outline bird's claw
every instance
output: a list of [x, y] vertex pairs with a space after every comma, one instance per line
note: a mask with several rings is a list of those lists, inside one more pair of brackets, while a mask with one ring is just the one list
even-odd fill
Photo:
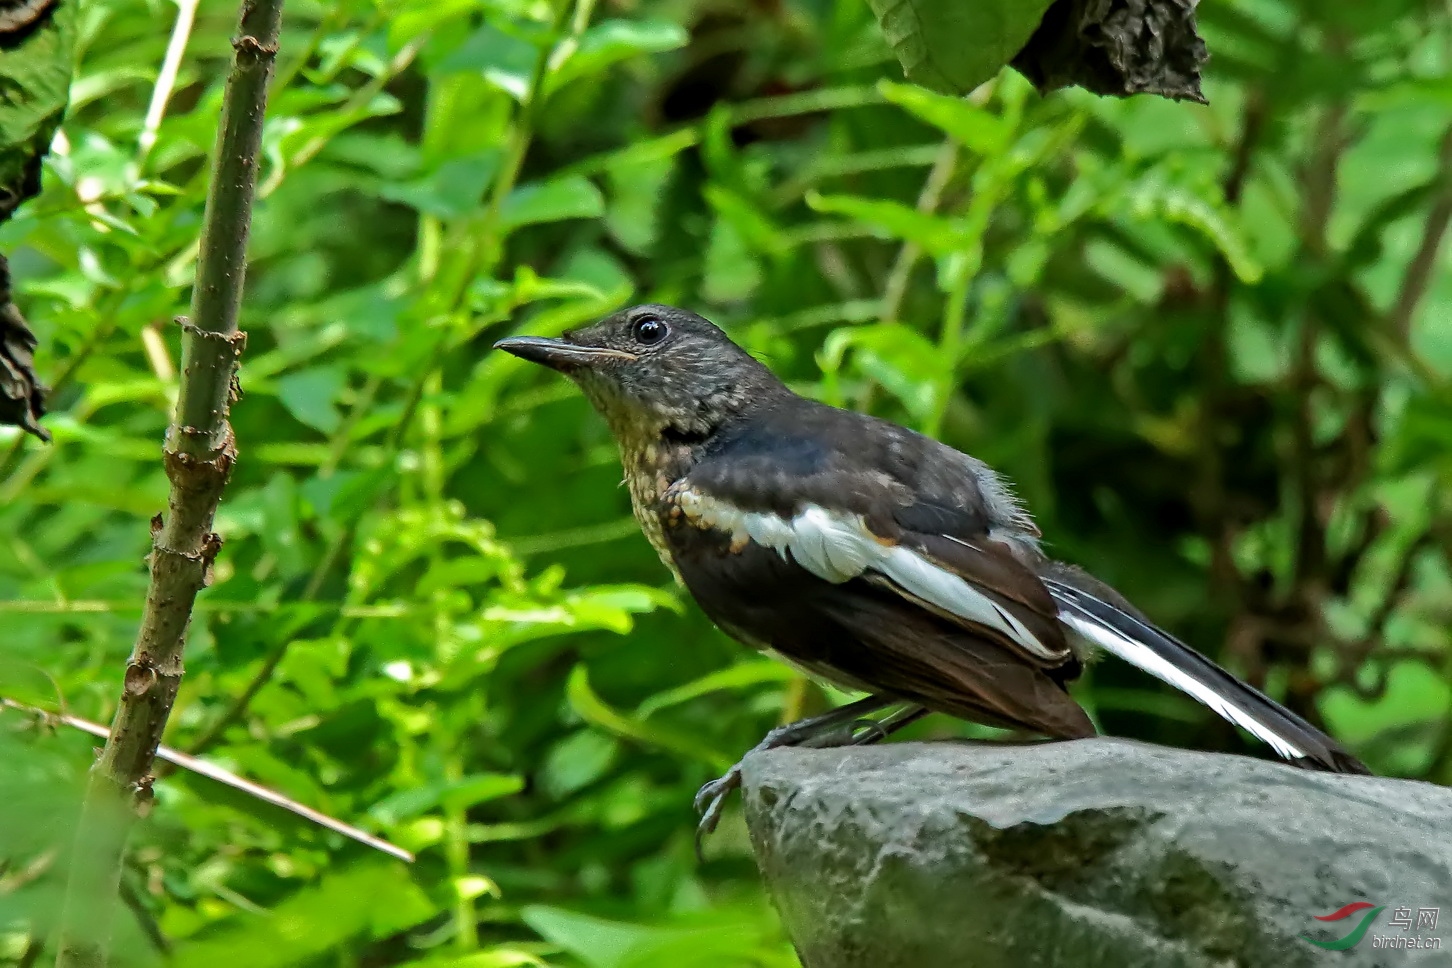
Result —
[[722, 814], [729, 794], [741, 786], [741, 769], [738, 763], [721, 777], [702, 786], [695, 796], [694, 807], [700, 818], [695, 835], [695, 849], [698, 860], [703, 860], [703, 849], [704, 837], [715, 830]]

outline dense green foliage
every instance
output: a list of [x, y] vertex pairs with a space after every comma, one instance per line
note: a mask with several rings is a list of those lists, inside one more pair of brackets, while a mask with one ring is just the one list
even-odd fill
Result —
[[[692, 858], [690, 796], [777, 721], [837, 700], [715, 632], [675, 587], [635, 528], [606, 430], [565, 382], [486, 348], [508, 332], [550, 334], [646, 297], [705, 311], [810, 396], [904, 421], [988, 460], [1015, 480], [1054, 550], [1118, 585], [1156, 619], [1342, 737], [1379, 772], [1452, 782], [1447, 620], [1452, 616], [1452, 274], [1438, 248], [1452, 203], [1446, 8], [1431, 0], [1205, 0], [1209, 106], [1037, 94], [1008, 72], [963, 101], [907, 86], [863, 1], [529, 0], [300, 0], [291, 4], [269, 118], [244, 317], [249, 339], [234, 422], [242, 456], [218, 521], [226, 543], [200, 607], [168, 741], [419, 853], [409, 867], [205, 780], [178, 774], [160, 783], [125, 876], [117, 963], [149, 962], [164, 937], [184, 963], [631, 967], [796, 963], [760, 890], [739, 820], [729, 814], [702, 867]], [[53, 393], [50, 447], [0, 429], [0, 696], [108, 723], [144, 592], [148, 521], [166, 499], [158, 445], [176, 392], [178, 328], [187, 297], [235, 4], [208, 0], [170, 41], [180, 72], [164, 68], [174, 7], [159, 0], [92, 0], [81, 9], [74, 100], [41, 195], [0, 231]], [[0, 958], [36, 958], [53, 917], [90, 737], [5, 710], [0, 730]], [[1250, 741], [1134, 671], [1103, 664], [1078, 693], [1107, 732], [1244, 753]], [[919, 738], [975, 732], [936, 716], [913, 728]]]

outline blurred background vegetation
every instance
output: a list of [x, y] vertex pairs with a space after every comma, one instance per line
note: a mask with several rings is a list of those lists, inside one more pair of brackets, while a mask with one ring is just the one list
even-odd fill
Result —
[[[706, 313], [810, 396], [903, 421], [991, 462], [1016, 481], [1055, 551], [1115, 583], [1166, 626], [1341, 737], [1378, 772], [1452, 783], [1448, 621], [1452, 618], [1452, 275], [1442, 238], [1452, 214], [1452, 32], [1441, 0], [1206, 0], [1207, 106], [1036, 93], [1009, 71], [962, 101], [907, 87], [863, 0], [297, 0], [290, 4], [269, 117], [244, 316], [249, 341], [234, 422], [242, 454], [218, 522], [227, 543], [193, 625], [187, 673], [167, 741], [418, 852], [411, 867], [185, 773], [156, 784], [156, 805], [133, 839], [116, 962], [369, 965], [790, 966], [796, 961], [763, 896], [740, 821], [733, 814], [696, 864], [690, 796], [777, 722], [841, 700], [731, 643], [684, 600], [635, 528], [605, 428], [565, 382], [486, 348], [506, 333], [553, 334], [633, 301], [671, 301]], [[230, 0], [91, 0], [81, 5], [73, 102], [38, 197], [0, 230], [52, 394], [50, 447], [0, 428], [0, 696], [108, 723], [144, 593], [147, 521], [165, 502], [159, 443], [176, 390], [178, 347], [236, 4]], [[54, 918], [91, 737], [13, 708], [0, 718], [0, 959], [35, 964]], [[1151, 741], [1264, 755], [1209, 713], [1130, 670], [1102, 664], [1078, 693], [1105, 731]], [[937, 716], [913, 728], [918, 739], [976, 733]]]

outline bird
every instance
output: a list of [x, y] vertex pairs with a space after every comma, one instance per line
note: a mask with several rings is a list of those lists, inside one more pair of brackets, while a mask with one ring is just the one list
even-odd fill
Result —
[[[1088, 662], [1107, 652], [1180, 690], [1264, 743], [1292, 765], [1338, 773], [1370, 773], [1365, 765], [1324, 732], [1157, 626], [1119, 593], [1081, 568], [1047, 556], [1040, 531], [1008, 482], [985, 463], [921, 433], [873, 416], [830, 406], [799, 395], [709, 320], [682, 308], [651, 304], [630, 307], [558, 338], [516, 336], [499, 340], [495, 348], [559, 372], [577, 384], [616, 438], [635, 518], [665, 565], [717, 627], [742, 644], [774, 655], [819, 680], [866, 697], [769, 732], [752, 751], [799, 745], [846, 745], [877, 741], [930, 712], [1067, 741], [1094, 736], [1097, 728], [1068, 690]], [[716, 828], [727, 796], [742, 783], [740, 762], [697, 793], [697, 841]]]

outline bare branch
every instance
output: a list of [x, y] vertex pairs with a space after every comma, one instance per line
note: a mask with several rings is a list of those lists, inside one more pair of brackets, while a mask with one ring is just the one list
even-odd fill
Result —
[[[158, 759], [225, 785], [360, 843], [407, 862], [414, 861], [414, 855], [408, 851], [351, 825], [246, 779], [226, 769], [162, 744], [155, 753]], [[0, 709], [10, 709], [35, 715], [64, 724], [104, 740], [109, 736], [107, 728], [97, 723], [67, 714], [55, 714], [0, 696]]]
[[104, 967], [117, 898], [126, 838], [138, 808], [150, 797], [152, 767], [182, 675], [185, 637], [197, 593], [210, 581], [211, 566], [222, 541], [210, 528], [236, 454], [227, 414], [235, 395], [235, 370], [246, 338], [237, 328], [268, 85], [279, 40], [282, 0], [243, 0], [232, 68], [225, 91], [213, 173], [201, 236], [191, 321], [183, 321], [184, 347], [179, 399], [163, 452], [170, 485], [167, 513], [152, 519], [151, 577], [136, 645], [126, 667], [121, 697], [104, 751], [91, 770], [70, 871], [58, 945], [57, 968], [99, 968]]

